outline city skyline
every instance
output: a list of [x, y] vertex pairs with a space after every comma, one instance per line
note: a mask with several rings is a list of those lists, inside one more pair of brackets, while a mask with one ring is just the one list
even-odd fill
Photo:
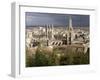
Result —
[[91, 64], [90, 63], [90, 48], [89, 44], [90, 40], [89, 33], [89, 17], [88, 15], [84, 15], [60, 14], [42, 13], [33, 13], [27, 12], [26, 15], [26, 30], [25, 37], [26, 55], [26, 67], [30, 67], [51, 66], [70, 65]]

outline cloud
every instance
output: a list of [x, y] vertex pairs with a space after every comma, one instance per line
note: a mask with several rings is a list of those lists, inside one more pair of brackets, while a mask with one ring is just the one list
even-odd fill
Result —
[[[64, 25], [62, 26], [68, 25], [68, 14], [58, 14], [44, 13], [38, 13], [30, 12], [26, 12], [25, 17], [26, 15], [25, 23], [26, 21], [26, 26], [40, 25], [49, 24], [60, 25]], [[87, 15], [72, 15], [73, 25], [74, 26], [89, 26], [89, 16]]]

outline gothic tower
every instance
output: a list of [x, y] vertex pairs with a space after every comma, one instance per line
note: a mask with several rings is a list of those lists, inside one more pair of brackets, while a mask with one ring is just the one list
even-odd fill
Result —
[[69, 15], [69, 20], [68, 33], [68, 39], [69, 45], [71, 45], [74, 38], [74, 31], [72, 25], [72, 17], [73, 16]]

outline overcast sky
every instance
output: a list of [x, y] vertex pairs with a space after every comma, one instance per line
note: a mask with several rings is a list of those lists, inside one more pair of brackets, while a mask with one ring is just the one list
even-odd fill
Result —
[[[26, 12], [25, 15], [26, 17], [25, 18], [26, 26], [29, 27], [27, 26], [41, 25], [51, 24], [56, 25], [60, 25], [64, 26], [68, 25], [68, 15], [70, 14], [58, 14], [44, 13], [38, 13], [30, 12]], [[73, 27], [76, 26], [87, 26], [85, 27], [89, 26], [89, 16], [87, 15], [72, 15], [72, 21]]]

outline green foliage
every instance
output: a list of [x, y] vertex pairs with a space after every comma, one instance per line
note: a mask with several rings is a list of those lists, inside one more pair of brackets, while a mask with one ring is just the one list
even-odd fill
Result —
[[32, 56], [34, 55], [30, 56], [31, 52], [28, 50], [26, 50], [26, 67], [32, 67], [34, 64], [34, 56]]
[[28, 54], [30, 54], [32, 53], [28, 50], [26, 50], [26, 65], [27, 67], [42, 66], [50, 66], [65, 65], [74, 65], [85, 64], [89, 64], [90, 63], [89, 60], [89, 48], [87, 52], [87, 53], [84, 54], [82, 50], [78, 51], [77, 51], [73, 48], [69, 47], [65, 48], [67, 47], [55, 47], [53, 50], [53, 52], [49, 52], [47, 49], [47, 51], [43, 50], [43, 47], [39, 46], [37, 49], [35, 54], [31, 56]]
[[60, 65], [66, 65], [70, 64], [70, 62], [69, 59], [70, 61], [69, 57], [65, 56], [61, 56], [60, 61]]
[[41, 49], [43, 48], [38, 48], [35, 55], [35, 66], [49, 66], [54, 65], [55, 59], [54, 61], [54, 56], [50, 55], [52, 53], [46, 52], [43, 50]]
[[[59, 65], [71, 65], [84, 64], [89, 64], [89, 51], [88, 49], [87, 53], [83, 54], [85, 53], [81, 50], [79, 51], [77, 51], [73, 48], [71, 47], [63, 48], [59, 47], [61, 48], [56, 48], [54, 49], [54, 53], [59, 54], [61, 54], [59, 61]], [[60, 50], [60, 51], [59, 52], [59, 50]]]

